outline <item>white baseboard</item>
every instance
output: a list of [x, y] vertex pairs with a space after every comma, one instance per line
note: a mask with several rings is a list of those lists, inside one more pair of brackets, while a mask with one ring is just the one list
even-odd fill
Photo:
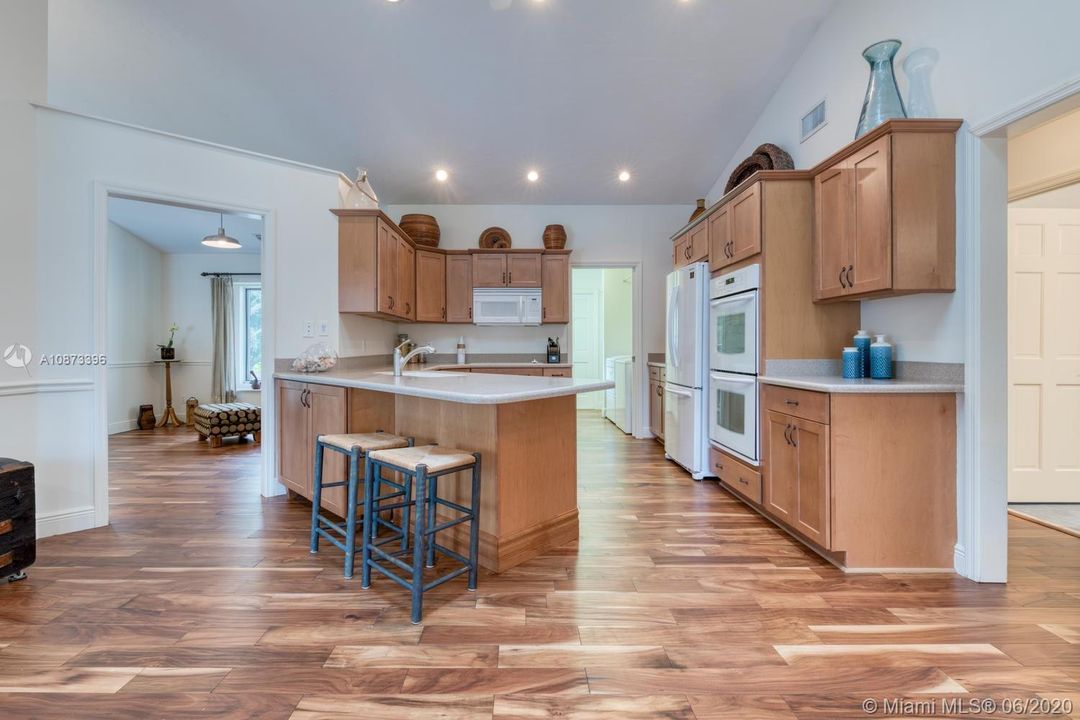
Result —
[[108, 435], [131, 431], [137, 428], [137, 420], [128, 419], [128, 420], [116, 421], [108, 424]]
[[41, 538], [91, 529], [95, 527], [95, 517], [94, 508], [89, 506], [51, 513], [46, 515], [38, 515], [36, 522], [36, 529], [37, 537]]
[[954, 544], [954, 568], [958, 574], [960, 574], [966, 577], [970, 577], [965, 547], [959, 543]]

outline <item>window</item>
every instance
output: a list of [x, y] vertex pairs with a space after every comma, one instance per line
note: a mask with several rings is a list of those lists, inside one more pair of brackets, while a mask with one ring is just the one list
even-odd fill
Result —
[[262, 310], [261, 282], [234, 282], [234, 302], [236, 346], [233, 351], [236, 362], [236, 379], [238, 387], [242, 389], [250, 388], [253, 372], [262, 382], [263, 376], [261, 364], [262, 352], [261, 344]]

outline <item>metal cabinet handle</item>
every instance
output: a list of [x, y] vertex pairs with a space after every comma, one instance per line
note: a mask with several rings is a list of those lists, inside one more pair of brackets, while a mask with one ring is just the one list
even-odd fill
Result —
[[405, 309], [405, 314], [408, 315], [411, 311], [411, 304], [408, 302], [406, 302]]
[[848, 287], [845, 282], [845, 268], [842, 267], [839, 274], [839, 280], [841, 287], [846, 288]]
[[301, 391], [300, 401], [301, 405], [306, 408], [311, 408], [307, 401], [307, 397], [310, 390], [306, 388]]
[[854, 265], [850, 265], [846, 272], [846, 276], [848, 287], [853, 287], [854, 283], [853, 284], [852, 274], [854, 269]]
[[468, 318], [471, 320], [473, 317], [473, 311], [471, 305], [468, 309]]
[[446, 310], [445, 305], [443, 308], [442, 306], [441, 315], [442, 319], [445, 320], [446, 318]]
[[784, 434], [786, 442], [790, 445], [794, 444], [793, 443], [790, 433], [792, 431], [792, 427], [789, 423], [785, 429]]
[[749, 481], [740, 476], [737, 479], [740, 483], [744, 485], [749, 486]]
[[792, 426], [791, 431], [791, 443], [793, 447], [798, 447], [798, 442], [797, 438], [798, 426]]
[[787, 399], [786, 401], [785, 399], [785, 404], [797, 407], [799, 406], [799, 402], [800, 401], [796, 400]]
[[389, 309], [393, 310], [395, 303], [393, 296], [388, 296], [389, 300]]
[[714, 463], [714, 467], [717, 469], [723, 471], [724, 467], [721, 463], [717, 462], [718, 463]]

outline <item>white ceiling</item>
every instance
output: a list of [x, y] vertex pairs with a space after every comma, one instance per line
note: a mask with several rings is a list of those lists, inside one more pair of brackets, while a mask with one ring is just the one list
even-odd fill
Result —
[[200, 244], [203, 237], [216, 233], [219, 226], [219, 216], [218, 212], [112, 197], [108, 201], [108, 219], [165, 254], [216, 254], [261, 253], [261, 241], [254, 235], [263, 233], [263, 220], [245, 216], [224, 214], [223, 219], [226, 233], [241, 243], [241, 248], [233, 250], [216, 249]]
[[[706, 193], [832, 4], [832, 0], [459, 0], [184, 0], [49, 0], [49, 101], [63, 107], [345, 171], [364, 164], [383, 203], [540, 203], [563, 204], [689, 203]], [[451, 171], [450, 183], [438, 185], [432, 175], [439, 165]], [[542, 174], [539, 184], [527, 184], [523, 175], [533, 166]], [[624, 185], [614, 177], [625, 166], [635, 175]]]

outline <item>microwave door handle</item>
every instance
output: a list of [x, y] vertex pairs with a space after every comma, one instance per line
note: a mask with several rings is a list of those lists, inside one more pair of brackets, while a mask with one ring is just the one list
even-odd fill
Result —
[[746, 303], [750, 302], [752, 299], [749, 295], [743, 294], [726, 297], [713, 299], [710, 304], [713, 306], [717, 306], [723, 304]]
[[713, 373], [709, 376], [715, 381], [722, 382], [744, 384], [752, 384], [757, 382], [756, 377], [740, 377], [729, 375], [720, 375]]

